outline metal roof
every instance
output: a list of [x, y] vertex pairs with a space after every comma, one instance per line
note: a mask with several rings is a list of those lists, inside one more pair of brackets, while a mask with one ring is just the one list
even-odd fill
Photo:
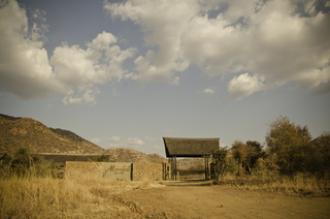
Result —
[[163, 137], [165, 147], [166, 157], [202, 157], [206, 155], [209, 155], [213, 153], [219, 149], [219, 138], [179, 138], [167, 137]]

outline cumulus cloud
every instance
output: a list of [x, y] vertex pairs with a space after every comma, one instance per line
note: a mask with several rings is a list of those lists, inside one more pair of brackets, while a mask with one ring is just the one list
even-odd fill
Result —
[[[330, 10], [328, 1], [308, 0], [304, 1], [296, 0], [257, 1], [251, 0], [184, 0], [180, 1], [172, 0], [165, 1], [157, 0], [128, 0], [120, 3], [104, 2], [104, 9], [113, 16], [125, 20], [130, 20], [140, 27], [144, 35], [146, 51], [138, 53], [133, 49], [123, 49], [119, 47], [117, 38], [110, 32], [102, 32], [85, 45], [68, 45], [64, 43], [55, 48], [49, 55], [43, 44], [43, 33], [47, 28], [45, 23], [45, 12], [35, 11], [29, 26], [25, 10], [18, 5], [16, 1], [10, 1], [0, 7], [0, 90], [13, 93], [24, 98], [36, 97], [52, 93], [64, 95], [63, 102], [67, 104], [84, 103], [93, 103], [101, 85], [113, 80], [118, 81], [123, 79], [144, 80], [164, 80], [174, 84], [179, 84], [181, 72], [186, 71], [191, 66], [197, 66], [204, 73], [214, 76], [226, 75], [232, 79], [228, 86], [228, 92], [234, 96], [247, 96], [263, 89], [279, 86], [291, 81], [313, 90], [330, 91], [329, 77], [330, 53]], [[133, 62], [135, 68], [129, 72], [123, 68], [123, 63], [130, 58]], [[236, 84], [245, 84], [239, 89]]]
[[137, 137], [137, 136], [133, 137], [113, 136], [106, 138], [100, 138], [98, 137], [93, 139], [97, 139], [97, 141], [94, 140], [93, 142], [96, 142], [106, 148], [110, 148], [112, 147], [114, 148], [119, 147], [130, 148], [147, 153], [154, 153], [163, 154], [164, 152], [162, 139], [158, 137], [144, 136]]
[[136, 0], [123, 3], [105, 3], [104, 8], [114, 16], [118, 16], [124, 20], [129, 19], [131, 20], [140, 26], [145, 35], [145, 41], [150, 49], [144, 54], [139, 55], [135, 60], [135, 74], [132, 75], [131, 79], [150, 80], [166, 80], [172, 82], [178, 83], [178, 78], [174, 75], [176, 73], [184, 71], [189, 65], [188, 61], [183, 57], [183, 52], [181, 48], [181, 42], [180, 38], [189, 21], [198, 11], [198, 6], [197, 2], [191, 1], [164, 1], [142, 0]]
[[0, 89], [3, 91], [8, 91], [23, 97], [28, 97], [41, 96], [50, 92], [57, 91], [64, 92], [64, 90], [53, 72], [49, 62], [47, 51], [43, 48], [43, 44], [39, 37], [38, 29], [36, 23], [33, 24], [33, 29], [32, 33], [29, 33], [28, 26], [28, 22], [25, 10], [19, 7], [15, 1], [8, 1], [8, 3], [0, 8], [0, 78]]
[[64, 103], [69, 104], [85, 102], [90, 103], [95, 102], [95, 96], [98, 92], [97, 85], [107, 82], [114, 79], [120, 80], [123, 76], [127, 72], [121, 67], [124, 61], [131, 57], [134, 53], [134, 49], [121, 50], [117, 44], [116, 46], [117, 38], [110, 33], [106, 32], [101, 32], [97, 37], [87, 44], [85, 49], [77, 45], [67, 46], [69, 45], [64, 45], [55, 48], [54, 52], [51, 58], [51, 63], [54, 67], [54, 71], [56, 75], [66, 88], [68, 92], [64, 99]]
[[145, 141], [141, 138], [135, 137], [123, 137], [117, 136], [113, 136], [109, 138], [109, 146], [112, 147], [124, 146], [129, 147], [136, 147], [145, 145]]
[[203, 91], [203, 93], [208, 95], [212, 95], [216, 92], [211, 88], [205, 88]]
[[313, 71], [303, 73], [299, 76], [298, 80], [299, 80], [304, 84], [309, 87], [313, 89], [322, 89], [324, 88], [329, 90], [330, 88], [330, 66], [326, 66], [326, 67], [318, 69], [314, 69]]
[[[117, 40], [115, 36], [108, 32], [104, 32], [100, 33], [83, 47], [78, 45], [70, 45], [64, 44], [55, 48], [50, 58], [46, 49], [44, 48], [42, 39], [43, 37], [42, 31], [46, 28], [44, 24], [32, 23], [32, 27], [29, 29], [26, 11], [18, 5], [16, 1], [8, 1], [8, 3], [0, 7], [0, 65], [0, 90], [9, 92], [24, 98], [29, 98], [41, 96], [51, 93], [61, 94], [65, 96], [63, 100], [64, 104], [91, 103], [95, 102], [95, 95], [99, 93], [98, 86], [112, 80], [121, 80], [127, 72], [122, 67], [123, 62], [134, 55], [134, 50], [130, 48], [123, 50], [117, 45]], [[31, 19], [44, 21], [44, 12], [36, 10]]]
[[245, 73], [233, 78], [229, 83], [228, 88], [229, 93], [234, 97], [239, 98], [237, 97], [248, 96], [258, 91], [262, 90], [264, 86], [263, 84], [263, 80], [259, 78], [256, 75], [252, 76], [248, 73]]
[[[114, 16], [130, 20], [140, 26], [145, 35], [146, 46], [149, 50], [135, 59], [135, 79], [169, 79], [179, 77], [179, 73], [185, 70], [191, 65], [197, 65], [204, 72], [210, 75], [216, 75], [230, 74], [233, 78], [227, 89], [232, 89], [234, 84], [242, 83], [250, 89], [239, 92], [228, 91], [237, 95], [249, 95], [259, 90], [260, 78], [263, 78], [263, 87], [272, 87], [282, 85], [290, 81], [315, 89], [321, 86], [329, 86], [329, 73], [328, 68], [330, 61], [330, 46], [329, 42], [330, 34], [329, 2], [310, 0], [305, 1], [295, 0], [257, 1], [237, 0], [205, 1], [195, 0], [173, 1], [137, 0], [129, 0], [123, 3], [116, 3], [106, 2], [103, 8]], [[256, 81], [257, 87], [249, 87]], [[252, 75], [245, 75], [244, 72], [250, 72]]]

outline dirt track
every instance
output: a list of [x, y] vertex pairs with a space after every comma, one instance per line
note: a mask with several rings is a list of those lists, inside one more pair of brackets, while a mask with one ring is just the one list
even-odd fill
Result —
[[285, 219], [290, 218], [313, 218], [317, 219], [330, 218], [330, 197], [298, 197], [275, 193], [251, 191], [246, 191], [220, 186], [175, 186], [166, 186], [168, 187], [145, 189], [139, 189], [126, 192], [119, 195], [119, 198], [130, 204], [132, 211], [146, 218], [239, 218], [281, 218]]

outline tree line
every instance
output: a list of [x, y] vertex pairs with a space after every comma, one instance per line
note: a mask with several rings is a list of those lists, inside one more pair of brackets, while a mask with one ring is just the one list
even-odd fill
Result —
[[286, 117], [280, 117], [270, 124], [270, 128], [265, 138], [266, 145], [263, 145], [257, 141], [235, 141], [230, 148], [223, 148], [216, 154], [222, 154], [221, 158], [223, 162], [221, 173], [233, 173], [238, 176], [257, 174], [264, 173], [282, 175], [293, 176], [299, 173], [309, 174], [321, 178], [330, 178], [330, 133], [322, 134], [313, 140], [307, 126], [301, 126], [292, 122]]

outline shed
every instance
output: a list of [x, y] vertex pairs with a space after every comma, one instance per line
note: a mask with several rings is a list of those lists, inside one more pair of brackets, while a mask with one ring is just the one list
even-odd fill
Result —
[[210, 175], [210, 166], [209, 159], [212, 155], [214, 153], [219, 149], [219, 138], [185, 138], [163, 137], [165, 149], [166, 156], [168, 159], [169, 166], [165, 162], [163, 165], [163, 180], [169, 179], [176, 180], [177, 176], [177, 165], [176, 158], [184, 157], [197, 158], [204, 158], [205, 176], [205, 180], [209, 179]]
[[219, 149], [219, 138], [179, 138], [167, 137], [163, 137], [165, 147], [166, 157], [203, 157], [207, 155], [211, 155], [212, 154]]

